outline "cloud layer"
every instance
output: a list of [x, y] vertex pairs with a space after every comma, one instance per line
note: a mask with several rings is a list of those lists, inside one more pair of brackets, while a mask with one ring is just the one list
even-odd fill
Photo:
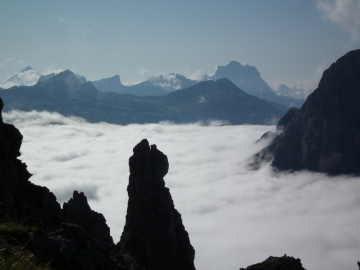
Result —
[[351, 36], [354, 42], [359, 40], [360, 36], [360, 1], [356, 0], [336, 0], [326, 1], [320, 0], [322, 1], [318, 1], [318, 7], [323, 14], [323, 18], [327, 19], [334, 23], [338, 26], [344, 31], [348, 32]]
[[67, 200], [74, 189], [85, 192], [93, 209], [104, 214], [115, 241], [119, 240], [124, 225], [127, 203], [128, 159], [132, 154], [132, 149], [141, 139], [146, 138], [168, 156], [170, 169], [165, 181], [171, 192], [176, 207], [182, 215], [183, 221], [196, 252], [195, 266], [200, 270], [237, 269], [262, 261], [271, 255], [280, 257], [285, 253], [302, 259], [303, 266], [308, 269], [355, 269], [360, 253], [360, 238], [358, 227], [360, 220], [360, 178], [328, 177], [322, 174], [303, 172], [292, 174], [274, 174], [267, 163], [257, 172], [246, 170], [246, 160], [267, 143], [254, 143], [263, 133], [274, 128], [270, 126], [224, 126], [217, 122], [207, 126], [201, 124], [183, 125], [173, 125], [169, 123], [121, 126], [106, 124], [90, 124], [78, 118], [66, 118], [57, 114], [31, 112], [25, 113], [16, 111], [4, 115], [4, 120], [15, 124], [24, 136], [21, 159], [26, 162], [36, 184], [48, 186], [61, 202]]

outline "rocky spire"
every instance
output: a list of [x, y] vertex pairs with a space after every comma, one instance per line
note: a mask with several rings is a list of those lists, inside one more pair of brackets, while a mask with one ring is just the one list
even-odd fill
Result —
[[63, 204], [62, 219], [63, 222], [75, 224], [80, 226], [86, 231], [94, 237], [99, 240], [105, 243], [109, 244], [113, 244], [113, 240], [110, 234], [110, 228], [107, 226], [106, 221], [103, 215], [92, 210], [89, 205], [86, 197], [83, 192], [74, 191], [73, 196], [68, 202]]
[[163, 177], [167, 174], [169, 166], [167, 156], [157, 149], [156, 145], [149, 146], [148, 140], [144, 139], [134, 147], [132, 156], [129, 160], [130, 172], [128, 190], [129, 199], [125, 226], [120, 241], [117, 245], [122, 254], [127, 254], [136, 260], [140, 265], [148, 270], [195, 270], [194, 261], [195, 252], [190, 242], [188, 234], [183, 226], [181, 216], [175, 208], [169, 189], [165, 187], [165, 183]]

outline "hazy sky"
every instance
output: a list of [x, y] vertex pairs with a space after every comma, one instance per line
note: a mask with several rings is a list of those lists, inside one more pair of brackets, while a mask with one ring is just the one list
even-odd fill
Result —
[[9, 1], [1, 0], [0, 5], [0, 83], [27, 65], [43, 73], [58, 69], [70, 69], [92, 80], [108, 77], [119, 74], [123, 83], [132, 83], [144, 80], [149, 76], [161, 73], [180, 73], [189, 75], [195, 72], [213, 73], [217, 65], [225, 65], [232, 60], [256, 66], [266, 81], [270, 84], [281, 82], [290, 85], [299, 84], [312, 85], [318, 82], [323, 70], [338, 58], [347, 52], [360, 47], [360, 0], [316, 0], [294, 1], [284, 0], [192, 1], [188, 0], [158, 1], [131, 1], [109, 0], [102, 1], [84, 0], [71, 1], [63, 0], [13, 0]]
[[24, 136], [21, 160], [26, 162], [34, 183], [49, 187], [61, 202], [69, 200], [74, 189], [85, 193], [93, 210], [104, 214], [115, 242], [119, 241], [124, 226], [128, 196], [126, 190], [129, 172], [128, 161], [134, 146], [145, 137], [168, 157], [170, 165], [169, 172], [165, 177], [165, 185], [169, 187], [177, 210], [181, 213], [184, 225], [189, 234], [191, 242], [196, 251], [195, 262], [197, 270], [235, 270], [264, 260], [269, 256], [281, 256], [285, 254], [301, 258], [305, 269], [327, 270], [356, 269], [360, 251], [359, 225], [360, 221], [360, 179], [342, 176], [329, 178], [323, 174], [304, 172], [275, 175], [266, 164], [257, 172], [246, 170], [246, 160], [266, 144], [253, 144], [267, 130], [274, 130], [274, 126], [221, 126], [217, 125], [207, 126], [196, 124], [183, 125], [159, 124], [119, 126], [104, 123], [90, 124], [82, 120], [43, 112], [12, 112], [3, 114], [5, 122], [14, 123]]

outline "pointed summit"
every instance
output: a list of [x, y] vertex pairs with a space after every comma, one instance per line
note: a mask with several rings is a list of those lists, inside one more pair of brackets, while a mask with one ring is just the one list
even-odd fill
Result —
[[28, 66], [22, 70], [15, 75], [11, 77], [4, 82], [0, 84], [0, 87], [6, 89], [10, 88], [14, 86], [30, 86], [35, 85], [40, 77], [40, 74], [29, 66]]
[[27, 67], [20, 71], [20, 72], [31, 71], [29, 70], [34, 70], [32, 67], [28, 66]]

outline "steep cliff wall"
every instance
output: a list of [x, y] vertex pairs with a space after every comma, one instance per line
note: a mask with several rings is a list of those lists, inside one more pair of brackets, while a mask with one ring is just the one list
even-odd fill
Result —
[[290, 119], [283, 119], [279, 122], [286, 122], [284, 130], [273, 142], [270, 146], [256, 156], [261, 159], [270, 155], [273, 157], [272, 165], [279, 170], [300, 170], [304, 169], [317, 172], [323, 172], [331, 175], [346, 174], [360, 174], [360, 49], [348, 53], [340, 58], [325, 71], [317, 89], [309, 96], [299, 112], [290, 112], [284, 115]]

